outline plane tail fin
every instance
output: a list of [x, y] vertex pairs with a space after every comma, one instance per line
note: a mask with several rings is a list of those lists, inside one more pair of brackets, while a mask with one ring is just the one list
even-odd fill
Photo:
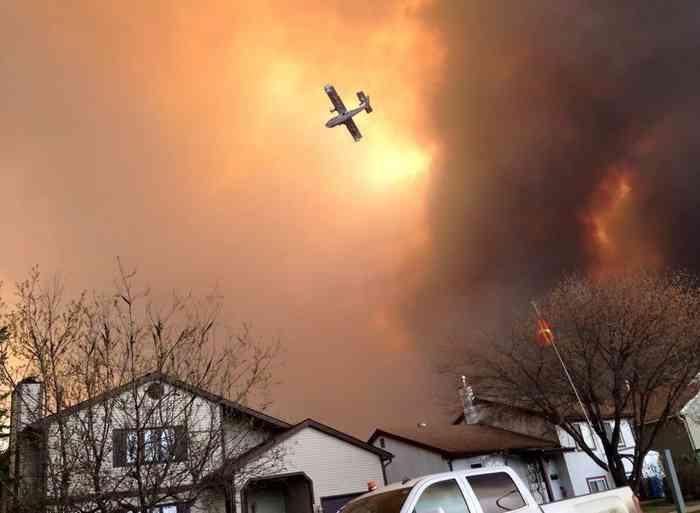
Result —
[[357, 96], [361, 104], [364, 103], [365, 107], [365, 111], [368, 113], [371, 113], [373, 109], [370, 105], [369, 96], [365, 95], [366, 94], [362, 91], [357, 92]]

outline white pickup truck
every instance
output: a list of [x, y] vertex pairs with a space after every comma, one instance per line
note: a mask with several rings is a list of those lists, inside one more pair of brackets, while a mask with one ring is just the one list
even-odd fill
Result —
[[620, 488], [540, 505], [536, 502], [528, 489], [513, 470], [507, 467], [452, 472], [431, 475], [384, 487], [363, 495], [346, 504], [338, 513], [499, 513], [516, 511], [520, 513], [642, 513], [638, 500], [629, 487]]

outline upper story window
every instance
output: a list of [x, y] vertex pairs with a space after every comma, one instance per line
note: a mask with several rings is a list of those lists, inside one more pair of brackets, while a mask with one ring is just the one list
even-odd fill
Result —
[[[575, 423], [574, 427], [583, 440], [585, 444], [589, 449], [594, 450], [596, 449], [595, 439], [588, 424], [586, 423]], [[577, 442], [577, 446], [579, 445]]]
[[[609, 441], [612, 441], [612, 437], [614, 428], [614, 421], [608, 421], [604, 424], [607, 437]], [[622, 428], [623, 424], [621, 422], [620, 429], [618, 445], [618, 449], [623, 449], [627, 447], [627, 443], [624, 436], [624, 432]]]
[[382, 449], [384, 449], [386, 447], [386, 443], [384, 438], [382, 437], [380, 438], [379, 439], [379, 444]]
[[[150, 508], [142, 510], [145, 513], [190, 513], [190, 505], [187, 503], [171, 503]], [[139, 513], [139, 510], [125, 510], [124, 513]]]
[[187, 433], [184, 426], [150, 428], [141, 430], [115, 429], [113, 435], [113, 463], [115, 467], [135, 465], [139, 459], [144, 464], [154, 464], [185, 460], [187, 456]]

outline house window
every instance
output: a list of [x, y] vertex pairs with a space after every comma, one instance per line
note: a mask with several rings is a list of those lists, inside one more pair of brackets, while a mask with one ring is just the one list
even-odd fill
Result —
[[166, 505], [153, 508], [150, 508], [149, 513], [178, 513], [176, 504], [168, 504], [170, 505]]
[[609, 487], [606, 476], [601, 476], [599, 477], [588, 478], [587, 481], [590, 493], [594, 493], [609, 490]]
[[[574, 427], [583, 440], [586, 446], [587, 447], [592, 450], [595, 450], [596, 448], [595, 440], [588, 424], [582, 423], [575, 423]], [[581, 449], [579, 446], [579, 450]]]
[[138, 448], [138, 438], [137, 433], [134, 429], [130, 431], [126, 432], [126, 464], [131, 465], [135, 464], [137, 460]]
[[380, 448], [384, 449], [386, 445], [385, 442], [385, 440], [382, 436], [379, 440], [379, 442]]
[[183, 426], [152, 428], [138, 430], [114, 430], [113, 437], [113, 463], [115, 467], [132, 465], [136, 464], [140, 454], [140, 461], [145, 464], [154, 464], [185, 460], [187, 456], [187, 433]]
[[139, 513], [139, 511], [143, 511], [145, 513], [190, 513], [190, 503], [171, 503], [149, 508], [142, 510], [137, 509], [124, 511], [124, 513]]
[[[614, 428], [614, 422], [605, 422], [604, 426], [608, 440], [612, 442], [612, 436]], [[626, 442], [624, 437], [621, 423], [620, 429], [618, 445], [618, 449], [622, 449], [626, 448]]]

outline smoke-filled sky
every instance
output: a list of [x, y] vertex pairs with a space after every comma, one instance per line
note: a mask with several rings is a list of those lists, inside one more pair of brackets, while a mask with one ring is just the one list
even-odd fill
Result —
[[[374, 426], [443, 419], [452, 388], [435, 370], [447, 336], [466, 336], [474, 323], [499, 318], [553, 284], [564, 272], [581, 271], [603, 279], [626, 265], [698, 267], [696, 137], [695, 122], [700, 116], [700, 11], [692, 1], [661, 2], [513, 1], [211, 1], [155, 2], [5, 2], [0, 7], [0, 167], [2, 243], [0, 278], [12, 284], [37, 263], [45, 273], [59, 273], [74, 287], [104, 288], [112, 282], [118, 256], [155, 290], [190, 289], [202, 295], [215, 286], [224, 295], [228, 323], [248, 322], [264, 337], [279, 337], [285, 346], [273, 412], [293, 420], [311, 416], [364, 437]], [[351, 107], [360, 88], [370, 95], [375, 112], [356, 118], [364, 138], [357, 144], [343, 128], [325, 129], [330, 105], [322, 86], [330, 81]]]

